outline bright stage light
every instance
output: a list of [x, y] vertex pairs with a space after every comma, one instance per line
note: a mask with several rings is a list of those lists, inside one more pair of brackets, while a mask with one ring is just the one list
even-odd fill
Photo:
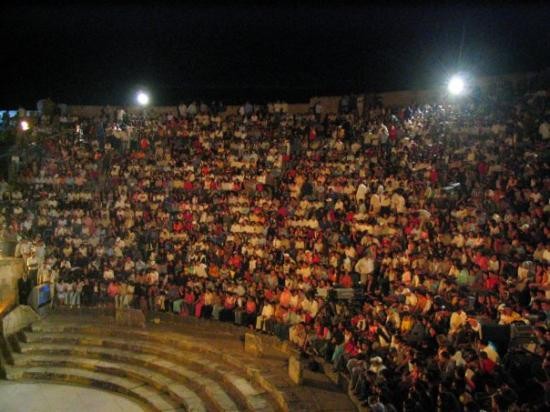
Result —
[[137, 101], [141, 106], [145, 106], [148, 105], [150, 99], [148, 94], [142, 91], [140, 91], [137, 95]]
[[465, 83], [463, 78], [457, 75], [454, 75], [450, 80], [448, 84], [448, 91], [453, 95], [459, 95], [463, 93], [465, 88]]
[[20, 126], [23, 131], [25, 131], [29, 130], [29, 126], [30, 127], [28, 122], [24, 120], [20, 122]]

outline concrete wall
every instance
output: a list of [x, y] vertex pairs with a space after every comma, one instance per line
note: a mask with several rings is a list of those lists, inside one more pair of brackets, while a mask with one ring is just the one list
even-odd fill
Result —
[[18, 303], [18, 293], [17, 282], [24, 272], [24, 266], [23, 259], [15, 258], [0, 258], [0, 318]]

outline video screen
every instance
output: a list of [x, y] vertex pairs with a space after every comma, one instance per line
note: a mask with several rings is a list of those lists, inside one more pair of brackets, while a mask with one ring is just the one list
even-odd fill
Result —
[[45, 305], [51, 301], [50, 286], [49, 284], [45, 284], [40, 286], [38, 292], [38, 307]]

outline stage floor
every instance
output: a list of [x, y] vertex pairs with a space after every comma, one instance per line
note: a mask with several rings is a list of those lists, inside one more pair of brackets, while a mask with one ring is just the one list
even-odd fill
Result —
[[148, 410], [137, 403], [122, 396], [108, 392], [94, 389], [76, 386], [41, 383], [20, 383], [5, 381], [0, 381], [0, 411], [5, 412], [92, 412], [142, 412]]

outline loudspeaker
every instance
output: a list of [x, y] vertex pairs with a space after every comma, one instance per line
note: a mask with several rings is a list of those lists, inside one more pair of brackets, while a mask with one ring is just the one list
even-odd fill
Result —
[[524, 324], [512, 324], [511, 329], [510, 348], [516, 348], [520, 347], [525, 349], [531, 352], [535, 352], [538, 342], [535, 332], [532, 326]]
[[490, 323], [481, 323], [481, 338], [485, 340], [493, 342], [496, 346], [498, 350], [499, 355], [502, 356], [507, 352], [510, 340], [511, 329], [509, 325], [501, 325]]

